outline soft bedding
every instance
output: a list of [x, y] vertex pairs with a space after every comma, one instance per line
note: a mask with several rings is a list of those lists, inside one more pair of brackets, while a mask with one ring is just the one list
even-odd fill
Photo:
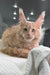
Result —
[[18, 58], [9, 56], [2, 53], [0, 53], [0, 75], [23, 75], [21, 74], [25, 71], [25, 67], [27, 59]]
[[[47, 60], [47, 57], [50, 53], [50, 48], [42, 46], [41, 44], [40, 46], [35, 48], [31, 50], [29, 54], [27, 59], [14, 57], [9, 56], [0, 52], [0, 75], [50, 75], [50, 66]], [[1, 46], [1, 45], [0, 44], [0, 46]]]

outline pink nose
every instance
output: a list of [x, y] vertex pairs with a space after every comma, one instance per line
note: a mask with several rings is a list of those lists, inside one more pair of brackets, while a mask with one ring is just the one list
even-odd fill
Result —
[[30, 36], [30, 34], [26, 34], [29, 36]]

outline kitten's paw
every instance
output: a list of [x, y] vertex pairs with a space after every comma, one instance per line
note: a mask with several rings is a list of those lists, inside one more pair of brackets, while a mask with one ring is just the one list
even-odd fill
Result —
[[16, 54], [18, 53], [16, 46], [14, 49], [13, 47], [13, 53]]

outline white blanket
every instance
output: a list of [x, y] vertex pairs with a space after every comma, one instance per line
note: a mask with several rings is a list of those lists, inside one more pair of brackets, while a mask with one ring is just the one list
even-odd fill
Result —
[[2, 53], [0, 53], [0, 75], [22, 75], [23, 71], [25, 71], [26, 63], [27, 59], [20, 58], [12, 57]]
[[[32, 49], [29, 54], [28, 57], [26, 70], [24, 74], [25, 75], [50, 75], [50, 67], [46, 57], [50, 54], [50, 48], [42, 46], [39, 46], [39, 47]], [[40, 64], [40, 68], [39, 66]]]
[[[40, 47], [37, 47], [31, 50], [28, 56], [28, 59], [18, 58], [9, 56], [2, 53], [0, 53], [0, 75], [50, 75], [50, 67], [46, 57], [50, 54], [50, 48], [42, 46], [38, 46]], [[40, 66], [40, 71], [39, 68], [39, 64]]]

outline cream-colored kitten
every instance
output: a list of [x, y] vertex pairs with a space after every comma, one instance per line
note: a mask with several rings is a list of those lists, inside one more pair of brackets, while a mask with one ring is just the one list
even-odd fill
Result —
[[27, 57], [29, 52], [31, 49], [36, 47], [39, 46], [39, 42], [41, 38], [41, 26], [43, 22], [45, 14], [45, 12], [42, 12], [38, 19], [34, 22], [27, 21], [25, 17], [22, 9], [19, 9], [19, 20], [20, 20], [18, 25], [14, 26], [13, 25], [10, 29], [9, 27], [7, 30], [6, 29], [2, 36], [3, 49], [1, 50], [2, 52], [13, 56], [22, 57]]

